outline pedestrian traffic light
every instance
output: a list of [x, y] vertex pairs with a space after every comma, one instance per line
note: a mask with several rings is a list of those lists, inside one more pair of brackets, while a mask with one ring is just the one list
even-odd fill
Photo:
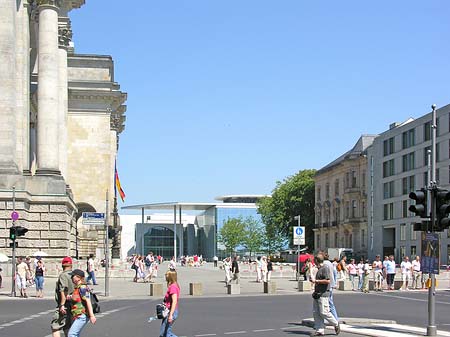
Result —
[[449, 216], [450, 210], [450, 191], [443, 189], [438, 189], [435, 191], [436, 209], [436, 222], [434, 230], [438, 231], [442, 231], [450, 226], [450, 220]]
[[16, 241], [16, 226], [15, 228], [14, 226], [10, 228], [10, 231], [9, 238], [14, 241], [15, 239]]
[[428, 218], [429, 214], [427, 214], [427, 195], [426, 191], [423, 187], [422, 189], [416, 191], [409, 194], [409, 198], [415, 200], [415, 205], [411, 205], [409, 208], [409, 211], [414, 212], [416, 216], [420, 216], [422, 218]]
[[20, 226], [14, 226], [15, 230], [16, 236], [24, 236], [28, 231], [28, 229], [24, 227]]
[[108, 237], [109, 239], [113, 239], [116, 234], [116, 228], [115, 230], [112, 226], [108, 226]]

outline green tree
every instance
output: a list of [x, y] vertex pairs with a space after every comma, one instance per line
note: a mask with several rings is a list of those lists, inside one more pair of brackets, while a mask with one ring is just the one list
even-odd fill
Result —
[[233, 253], [236, 249], [236, 247], [242, 244], [244, 240], [245, 224], [241, 216], [238, 218], [228, 218], [224, 223], [218, 234], [218, 241], [224, 245], [227, 252]]
[[293, 218], [299, 214], [301, 217], [301, 225], [305, 227], [306, 231], [305, 236], [305, 243], [312, 250], [314, 243], [313, 231], [314, 217], [314, 194], [315, 190], [313, 177], [317, 171], [310, 169], [300, 171], [296, 174], [285, 178], [282, 182], [278, 181], [272, 193], [272, 196], [263, 198], [258, 202], [258, 211], [266, 228], [267, 247], [270, 252], [274, 250], [279, 250], [281, 245], [288, 240], [292, 244], [292, 227], [297, 226], [298, 222]]
[[244, 235], [242, 245], [246, 248], [250, 255], [251, 258], [252, 253], [260, 252], [265, 242], [265, 234], [264, 229], [261, 223], [253, 217], [249, 216], [243, 220], [245, 230], [244, 231]]

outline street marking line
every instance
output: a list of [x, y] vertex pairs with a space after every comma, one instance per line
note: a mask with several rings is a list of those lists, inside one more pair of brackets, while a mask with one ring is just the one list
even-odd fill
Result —
[[253, 330], [253, 332], [262, 332], [273, 331], [276, 329], [261, 329], [257, 330]]
[[237, 334], [244, 334], [248, 332], [246, 331], [237, 331], [233, 332], [227, 332], [223, 333], [226, 335]]
[[194, 335], [194, 337], [204, 337], [211, 336], [215, 336], [218, 334], [202, 334], [200, 335]]
[[[423, 299], [411, 298], [402, 296], [398, 296], [394, 295], [395, 296], [389, 295], [387, 295], [377, 294], [373, 296], [381, 297], [396, 298], [408, 300], [415, 301], [424, 302], [428, 302], [428, 299]], [[450, 302], [435, 301], [435, 303], [439, 304], [450, 305]]]

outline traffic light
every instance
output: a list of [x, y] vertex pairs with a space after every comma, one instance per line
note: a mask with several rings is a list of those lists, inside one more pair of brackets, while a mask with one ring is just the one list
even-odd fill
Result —
[[11, 228], [10, 226], [10, 231], [9, 238], [14, 241], [16, 240], [18, 236], [24, 236], [27, 231], [28, 233], [28, 229], [24, 227], [20, 226], [12, 226]]
[[411, 205], [409, 208], [409, 211], [414, 212], [416, 216], [420, 216], [422, 218], [428, 218], [430, 214], [427, 214], [427, 191], [423, 188], [421, 189], [416, 191], [409, 194], [409, 198], [415, 200], [415, 205]]
[[15, 228], [14, 226], [10, 228], [10, 231], [9, 238], [14, 241], [15, 239], [16, 241], [16, 226]]
[[28, 231], [28, 229], [24, 227], [20, 226], [14, 226], [15, 230], [16, 236], [24, 236]]
[[109, 239], [113, 239], [116, 234], [116, 228], [115, 230], [112, 226], [108, 226], [108, 237]]
[[450, 218], [448, 217], [450, 212], [450, 191], [443, 189], [438, 189], [435, 191], [436, 209], [436, 224], [434, 228], [437, 231], [442, 231], [450, 226]]

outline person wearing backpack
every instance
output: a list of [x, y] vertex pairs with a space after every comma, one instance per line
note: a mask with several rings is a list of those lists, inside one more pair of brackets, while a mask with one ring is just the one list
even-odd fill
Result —
[[85, 279], [85, 274], [81, 269], [76, 269], [71, 272], [71, 278], [74, 285], [74, 289], [72, 293], [69, 297], [71, 304], [72, 324], [68, 333], [68, 337], [79, 337], [83, 329], [86, 325], [89, 320], [92, 324], [96, 324], [96, 318], [94, 314], [92, 304], [90, 299], [91, 295], [90, 291], [86, 284]]

